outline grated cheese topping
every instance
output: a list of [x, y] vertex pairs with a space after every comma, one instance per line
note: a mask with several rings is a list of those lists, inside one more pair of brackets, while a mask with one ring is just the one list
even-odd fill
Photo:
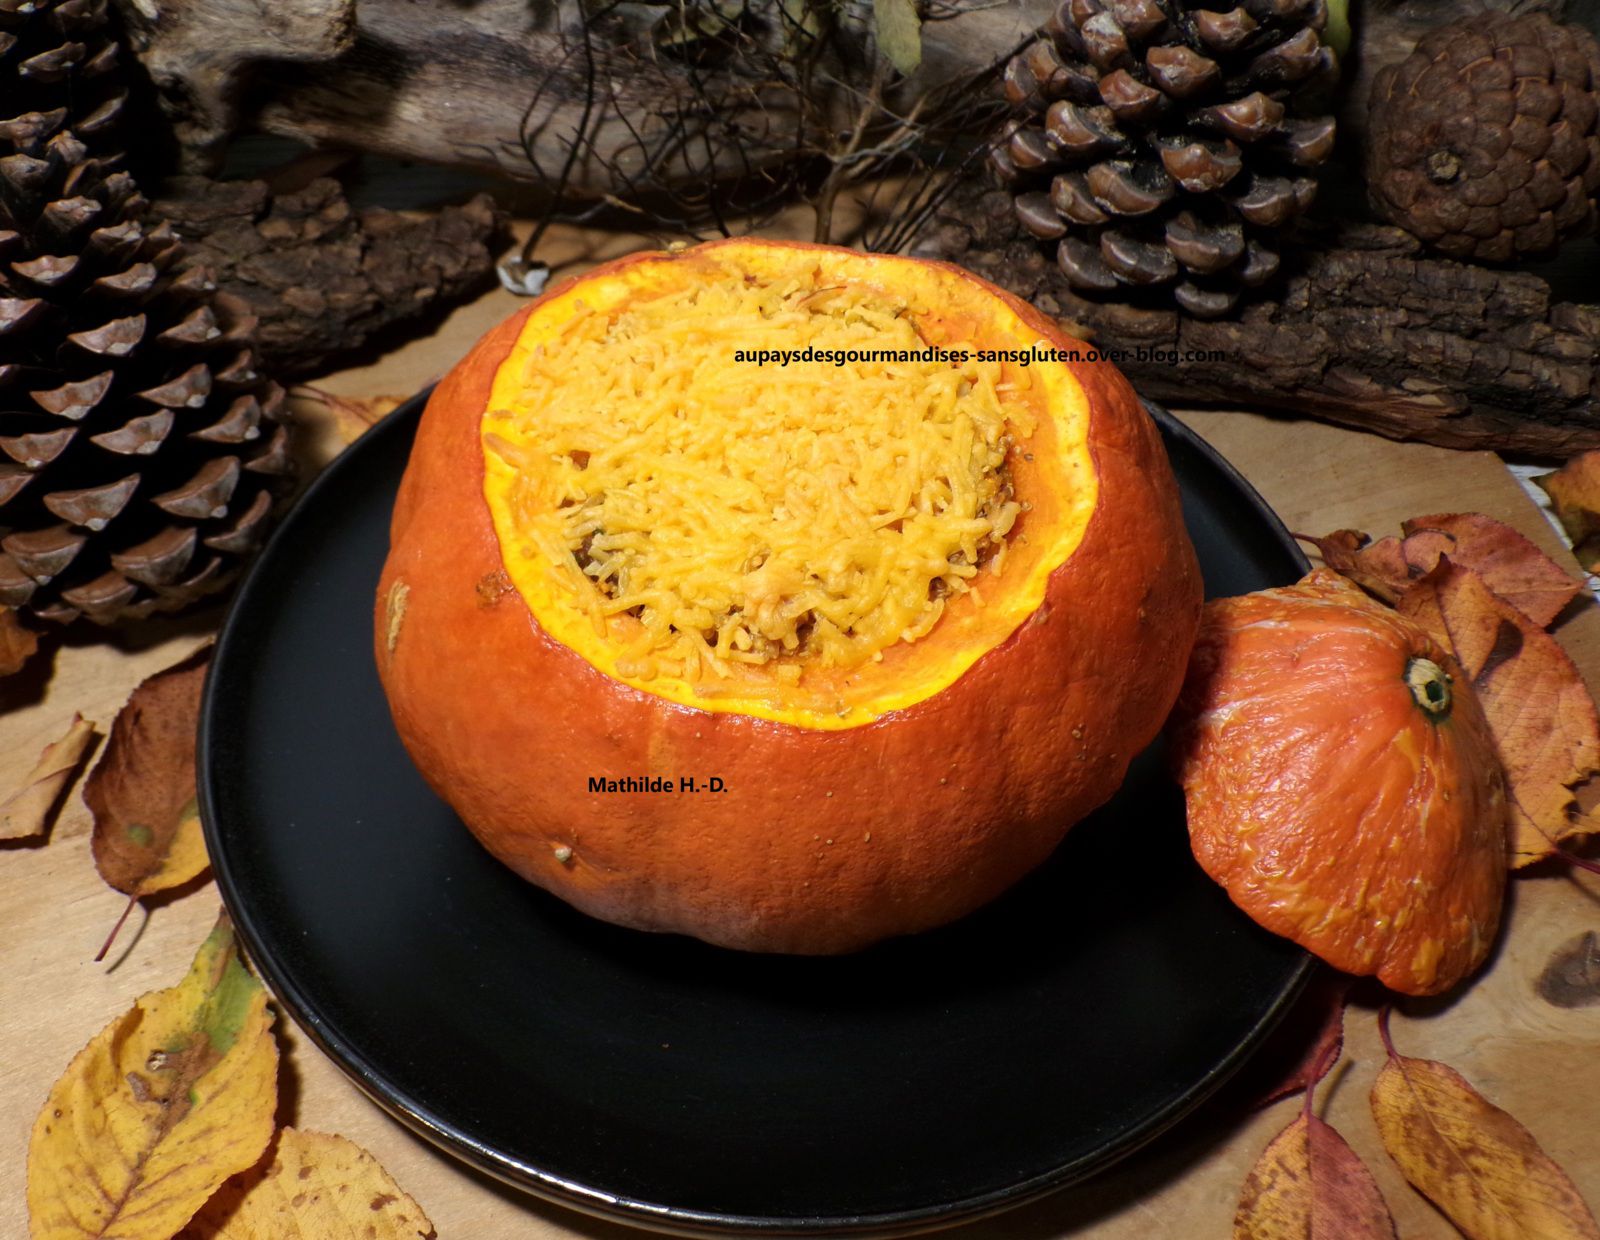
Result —
[[627, 642], [616, 669], [622, 676], [674, 676], [694, 683], [729, 675], [733, 665], [761, 665], [783, 682], [798, 683], [806, 666], [850, 668], [930, 633], [951, 597], [979, 592], [977, 576], [1002, 572], [1006, 540], [1023, 509], [1011, 494], [1007, 457], [1014, 439], [1034, 432], [1025, 403], [1011, 399], [998, 363], [910, 360], [769, 364], [734, 361], [738, 350], [926, 350], [915, 310], [878, 289], [724, 271], [725, 278], [634, 298], [606, 312], [583, 309], [526, 359], [518, 408], [489, 410], [484, 423], [486, 446], [516, 471], [508, 508], [526, 554], [537, 554], [602, 637]]

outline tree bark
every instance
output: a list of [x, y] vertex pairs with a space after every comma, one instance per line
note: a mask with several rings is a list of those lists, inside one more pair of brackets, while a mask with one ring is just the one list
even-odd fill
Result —
[[243, 300], [258, 320], [256, 347], [264, 369], [285, 380], [325, 370], [332, 360], [356, 351], [376, 335], [435, 312], [485, 282], [492, 270], [491, 240], [503, 223], [487, 195], [415, 220], [381, 208], [353, 210], [335, 181], [321, 177], [300, 191], [274, 196], [261, 181], [212, 182], [198, 177], [174, 179], [153, 209], [171, 222], [185, 242], [184, 263], [209, 269], [221, 289]]
[[1231, 319], [1197, 320], [1179, 311], [1088, 300], [1074, 291], [1041, 246], [1017, 226], [1007, 194], [973, 189], [952, 199], [917, 247], [919, 253], [962, 263], [1052, 314], [1082, 325], [1146, 396], [1179, 404], [1216, 403], [1306, 414], [1400, 439], [1559, 458], [1600, 446], [1600, 309], [1554, 301], [1545, 282], [1530, 273], [1498, 270], [1422, 256], [1418, 242], [1398, 229], [1360, 224], [1339, 225], [1286, 257], [1296, 266], [1277, 299], [1252, 303]]

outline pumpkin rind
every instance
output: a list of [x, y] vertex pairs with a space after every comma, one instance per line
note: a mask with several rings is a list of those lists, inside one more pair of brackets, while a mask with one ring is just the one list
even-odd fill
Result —
[[[1481, 965], [1494, 940], [1506, 884], [1506, 804], [1502, 771], [1482, 709], [1453, 659], [1419, 625], [1372, 600], [1336, 573], [1320, 568], [1296, 585], [1208, 603], [1174, 721], [1175, 763], [1186, 794], [1191, 843], [1198, 862], [1254, 920], [1350, 974], [1373, 975], [1403, 994], [1433, 994], [1448, 988]], [[1442, 693], [1438, 669], [1453, 678]]]
[[[1042, 604], [1007, 638], [933, 695], [856, 727], [832, 730], [683, 705], [609, 677], [542, 630], [507, 575], [486, 500], [479, 428], [496, 375], [540, 299], [494, 330], [442, 381], [427, 405], [396, 505], [374, 621], [377, 662], [399, 734], [422, 773], [491, 852], [520, 874], [599, 918], [643, 929], [684, 932], [727, 947], [799, 953], [836, 953], [952, 921], [990, 900], [1046, 858], [1072, 824], [1107, 800], [1170, 712], [1200, 615], [1200, 575], [1158, 431], [1123, 378], [1106, 363], [1070, 363], [1090, 405], [1089, 448], [1100, 497], [1074, 553], [1050, 575]], [[590, 794], [588, 776], [721, 779], [725, 792]], [[1076, 343], [1032, 308], [952, 266], [930, 264], [996, 299], [1042, 340], [1067, 350]], [[882, 258], [883, 279], [906, 278], [924, 263]], [[610, 274], [652, 255], [626, 258], [590, 274]], [[738, 240], [706, 249], [782, 244]], [[805, 247], [827, 262], [828, 247]]]

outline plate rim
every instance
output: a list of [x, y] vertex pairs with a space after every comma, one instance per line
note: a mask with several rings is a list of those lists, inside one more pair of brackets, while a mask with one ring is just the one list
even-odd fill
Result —
[[[911, 1235], [973, 1222], [1033, 1202], [1104, 1170], [1183, 1121], [1242, 1066], [1300, 996], [1317, 962], [1303, 951], [1276, 1000], [1263, 1011], [1225, 1058], [1186, 1090], [1105, 1145], [1061, 1165], [1003, 1187], [932, 1206], [845, 1216], [762, 1216], [706, 1211], [635, 1199], [576, 1182], [486, 1146], [384, 1077], [355, 1045], [317, 1015], [289, 973], [276, 962], [226, 859], [213, 779], [218, 717], [223, 713], [221, 678], [208, 675], [201, 703], [196, 746], [197, 800], [205, 841], [222, 900], [254, 970], [280, 1006], [320, 1050], [374, 1103], [413, 1133], [480, 1172], [542, 1201], [608, 1221], [686, 1236], [768, 1235], [772, 1236]], [[361, 446], [398, 433], [398, 425], [421, 417], [434, 385], [427, 386], [386, 415], [318, 472], [280, 519], [231, 599], [212, 653], [212, 667], [236, 659], [253, 592], [260, 590], [258, 569], [292, 541], [295, 523], [326, 493], [344, 485], [347, 474], [357, 474]], [[1162, 432], [1200, 454], [1226, 478], [1304, 573], [1312, 566], [1302, 548], [1250, 481], [1203, 437], [1156, 402], [1140, 400]]]

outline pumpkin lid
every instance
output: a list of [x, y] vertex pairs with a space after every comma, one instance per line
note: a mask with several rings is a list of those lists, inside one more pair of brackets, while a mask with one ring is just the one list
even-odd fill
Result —
[[1294, 585], [1208, 603], [1173, 723], [1175, 765], [1185, 789], [1191, 845], [1201, 865], [1257, 923], [1302, 945], [1342, 971], [1373, 976], [1402, 993], [1432, 994], [1450, 987], [1481, 965], [1494, 939], [1507, 882], [1507, 806], [1503, 775], [1492, 734], [1467, 677], [1424, 629], [1325, 568]]

